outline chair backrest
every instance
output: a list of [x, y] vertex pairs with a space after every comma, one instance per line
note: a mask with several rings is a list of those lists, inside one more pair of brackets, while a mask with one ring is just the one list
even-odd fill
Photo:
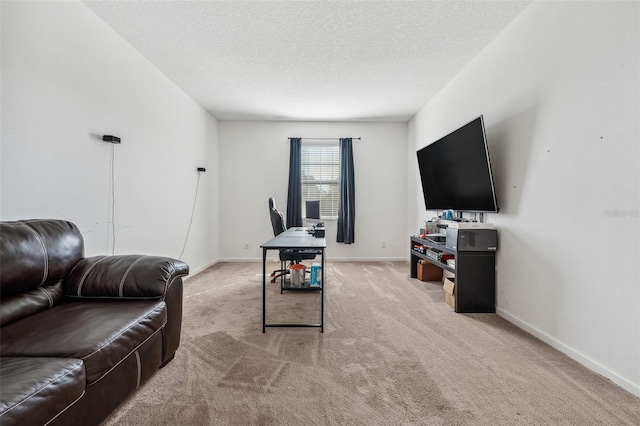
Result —
[[269, 203], [270, 217], [273, 230], [275, 236], [276, 236], [287, 230], [286, 229], [285, 222], [282, 213], [277, 210], [275, 200], [273, 197], [269, 197]]

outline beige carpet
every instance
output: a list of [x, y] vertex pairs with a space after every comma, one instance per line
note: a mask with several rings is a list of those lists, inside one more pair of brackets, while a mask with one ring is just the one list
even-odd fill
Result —
[[[261, 263], [218, 264], [185, 283], [183, 338], [175, 359], [155, 375], [104, 424], [108, 425], [546, 425], [640, 425], [640, 398], [636, 397], [493, 314], [455, 315], [444, 301], [443, 285], [410, 279], [408, 263], [330, 262], [327, 268], [325, 334], [316, 329], [273, 328], [261, 333]], [[269, 283], [267, 321], [319, 321], [319, 293], [280, 293], [277, 286]]]

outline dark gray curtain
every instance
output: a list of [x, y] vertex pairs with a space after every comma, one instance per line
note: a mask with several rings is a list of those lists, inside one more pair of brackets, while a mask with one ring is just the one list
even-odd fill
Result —
[[290, 154], [289, 175], [286, 224], [287, 228], [294, 227], [298, 227], [302, 226], [302, 189], [301, 166], [301, 138], [290, 138]]
[[355, 205], [355, 196], [354, 173], [353, 157], [352, 138], [340, 138], [340, 184], [337, 229], [337, 242], [342, 242], [346, 244], [354, 243]]

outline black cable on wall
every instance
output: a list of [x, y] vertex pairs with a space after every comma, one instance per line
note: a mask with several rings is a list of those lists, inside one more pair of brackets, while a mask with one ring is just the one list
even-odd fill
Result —
[[197, 169], [198, 175], [197, 179], [195, 192], [190, 219], [184, 243], [180, 254], [178, 258], [180, 260], [182, 260], [182, 257], [186, 248], [187, 243], [189, 238], [190, 232], [192, 226], [193, 220], [197, 200], [200, 178], [202, 172], [206, 172], [206, 169], [203, 167], [198, 167]]

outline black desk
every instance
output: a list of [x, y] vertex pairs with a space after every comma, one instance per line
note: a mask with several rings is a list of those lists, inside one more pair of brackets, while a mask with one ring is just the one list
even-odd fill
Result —
[[[316, 238], [308, 233], [305, 228], [291, 228], [265, 243], [261, 245], [263, 252], [263, 282], [262, 331], [265, 332], [266, 327], [319, 327], [321, 332], [323, 332], [324, 327], [324, 289], [326, 281], [325, 276], [325, 260], [326, 238]], [[319, 289], [321, 293], [321, 314], [320, 323], [308, 324], [266, 324], [266, 259], [268, 250], [282, 250], [280, 249], [303, 250], [317, 250], [321, 257], [321, 272], [322, 270], [321, 284]]]

